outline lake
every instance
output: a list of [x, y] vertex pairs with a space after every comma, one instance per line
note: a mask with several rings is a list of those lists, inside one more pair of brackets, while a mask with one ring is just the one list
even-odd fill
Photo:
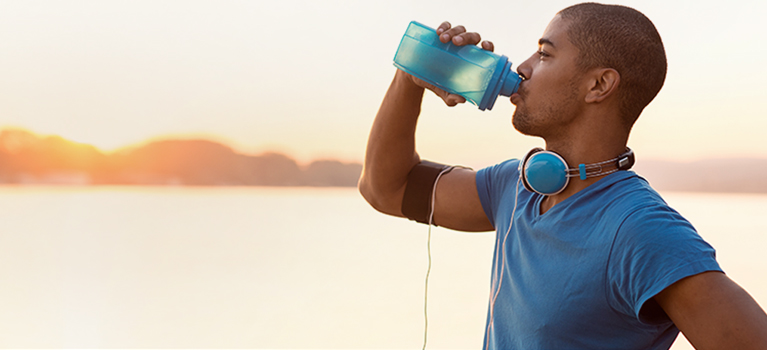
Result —
[[[351, 188], [182, 187], [6, 187], [0, 187], [0, 347], [23, 348], [82, 347], [115, 348], [356, 348], [379, 349], [420, 348], [423, 340], [423, 291], [427, 262], [426, 248], [427, 226], [377, 213]], [[479, 349], [482, 344], [493, 247], [493, 234], [466, 234], [435, 227], [432, 231], [433, 266], [429, 288], [429, 349]], [[767, 223], [762, 218], [767, 209], [767, 195], [731, 194], [665, 193], [667, 201], [688, 218], [716, 249], [721, 267], [762, 305], [767, 305], [767, 255], [762, 252], [767, 243]], [[690, 349], [682, 336], [672, 349]]]

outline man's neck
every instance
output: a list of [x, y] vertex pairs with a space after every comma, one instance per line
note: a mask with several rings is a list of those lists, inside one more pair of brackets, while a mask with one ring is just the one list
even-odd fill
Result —
[[[588, 164], [597, 163], [612, 159], [625, 152], [626, 146], [626, 138], [614, 137], [612, 141], [607, 137], [597, 142], [585, 142], [579, 143], [565, 142], [557, 143], [547, 142], [546, 149], [554, 151], [561, 155], [565, 160], [570, 168], [577, 168], [579, 164]], [[576, 193], [595, 183], [605, 176], [601, 175], [586, 178], [584, 181], [577, 177], [572, 177], [567, 186], [563, 191], [555, 195], [545, 197], [541, 204], [540, 213], [544, 214], [555, 205], [560, 203]]]

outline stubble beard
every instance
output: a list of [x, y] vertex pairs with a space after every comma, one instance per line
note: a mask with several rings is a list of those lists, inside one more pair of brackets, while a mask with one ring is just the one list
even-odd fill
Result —
[[[535, 123], [532, 122], [533, 116], [525, 103], [527, 101], [523, 100], [518, 104], [516, 106], [512, 116], [512, 125], [516, 130], [524, 135], [533, 136], [540, 136], [533, 133]], [[520, 87], [520, 96], [524, 93]]]
[[512, 124], [515, 129], [519, 132], [525, 135], [533, 136], [537, 136], [530, 133], [532, 126], [530, 122], [530, 116], [527, 110], [523, 107], [517, 106], [512, 116]]
[[572, 118], [579, 99], [576, 84], [576, 79], [572, 79], [569, 84], [564, 96], [548, 98], [552, 103], [547, 103], [533, 111], [524, 103], [528, 102], [524, 100], [517, 105], [512, 117], [512, 124], [516, 130], [525, 135], [545, 138], [549, 134]]
[[536, 111], [539, 113], [533, 113], [523, 105], [524, 106], [517, 106], [512, 116], [512, 124], [516, 130], [524, 135], [540, 137], [544, 137], [545, 122], [550, 122], [557, 117], [558, 113], [554, 112], [551, 105], [547, 105], [543, 110]]

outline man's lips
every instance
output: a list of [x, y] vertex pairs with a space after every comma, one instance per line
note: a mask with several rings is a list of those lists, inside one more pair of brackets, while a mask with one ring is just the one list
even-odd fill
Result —
[[510, 100], [512, 104], [516, 105], [518, 100], [522, 98], [521, 97], [519, 93], [517, 91], [510, 96]]
[[524, 79], [520, 84], [516, 92], [512, 94], [511, 93], [510, 99], [511, 103], [515, 105], [521, 100], [522, 100], [522, 94], [524, 91], [525, 93], [523, 84], [525, 84], [525, 83]]

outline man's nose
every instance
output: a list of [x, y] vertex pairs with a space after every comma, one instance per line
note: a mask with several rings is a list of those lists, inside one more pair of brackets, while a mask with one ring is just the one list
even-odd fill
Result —
[[525, 61], [520, 64], [517, 69], [517, 73], [521, 76], [526, 80], [531, 78], [533, 67], [532, 60], [535, 59], [535, 55], [533, 55]]

